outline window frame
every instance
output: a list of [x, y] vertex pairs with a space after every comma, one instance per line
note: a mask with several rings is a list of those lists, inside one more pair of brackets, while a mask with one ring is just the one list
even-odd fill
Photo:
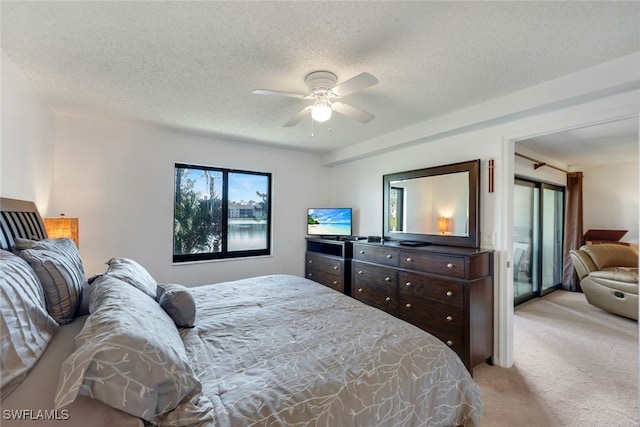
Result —
[[[173, 201], [172, 255], [173, 263], [179, 263], [228, 259], [243, 258], [259, 256], [270, 256], [272, 248], [272, 173], [266, 172], [253, 171], [183, 163], [175, 163], [173, 177], [174, 194]], [[217, 173], [222, 173], [221, 209], [223, 214], [221, 216], [221, 230], [222, 239], [221, 250], [218, 252], [213, 252], [186, 254], [176, 254], [175, 241], [176, 202], [178, 195], [178, 191], [176, 179], [178, 169], [192, 169]], [[266, 209], [267, 214], [266, 233], [266, 247], [263, 249], [255, 249], [228, 251], [228, 244], [229, 206], [231, 202], [228, 197], [229, 175], [233, 173], [251, 175], [262, 176], [267, 179], [267, 186]]]

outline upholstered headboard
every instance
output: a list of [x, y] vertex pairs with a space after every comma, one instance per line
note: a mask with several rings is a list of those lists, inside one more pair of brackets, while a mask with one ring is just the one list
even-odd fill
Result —
[[35, 204], [33, 202], [7, 198], [0, 198], [0, 249], [10, 250], [14, 243], [16, 237], [38, 240], [46, 238], [47, 236], [44, 224]]

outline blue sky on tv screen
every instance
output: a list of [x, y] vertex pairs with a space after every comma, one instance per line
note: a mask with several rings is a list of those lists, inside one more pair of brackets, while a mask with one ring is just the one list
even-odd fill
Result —
[[339, 208], [324, 208], [320, 209], [309, 209], [309, 214], [321, 224], [347, 224], [351, 222], [351, 209]]
[[309, 208], [308, 215], [310, 219], [307, 230], [309, 235], [343, 236], [350, 235], [352, 231], [351, 216], [351, 209], [347, 208]]

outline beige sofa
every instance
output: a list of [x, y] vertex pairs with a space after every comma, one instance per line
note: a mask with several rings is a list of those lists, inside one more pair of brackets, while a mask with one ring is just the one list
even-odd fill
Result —
[[598, 245], [586, 245], [577, 250], [572, 250], [570, 254], [573, 264], [580, 279], [580, 285], [589, 303], [606, 311], [629, 318], [638, 320], [638, 253], [629, 247], [613, 244], [600, 244]]

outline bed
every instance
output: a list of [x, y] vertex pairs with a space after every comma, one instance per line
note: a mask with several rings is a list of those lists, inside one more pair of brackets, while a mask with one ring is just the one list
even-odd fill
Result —
[[[456, 354], [436, 338], [414, 326], [310, 280], [290, 275], [270, 275], [189, 288], [176, 284], [159, 283], [136, 261], [115, 257], [107, 261], [106, 272], [87, 280], [62, 273], [54, 285], [49, 281], [55, 260], [60, 259], [56, 272], [81, 268], [80, 254], [64, 239], [48, 239], [34, 203], [1, 199], [2, 267], [2, 425], [119, 426], [471, 426], [480, 426], [481, 402], [480, 390]], [[15, 285], [28, 276], [30, 285]], [[18, 360], [21, 346], [29, 348]]]

